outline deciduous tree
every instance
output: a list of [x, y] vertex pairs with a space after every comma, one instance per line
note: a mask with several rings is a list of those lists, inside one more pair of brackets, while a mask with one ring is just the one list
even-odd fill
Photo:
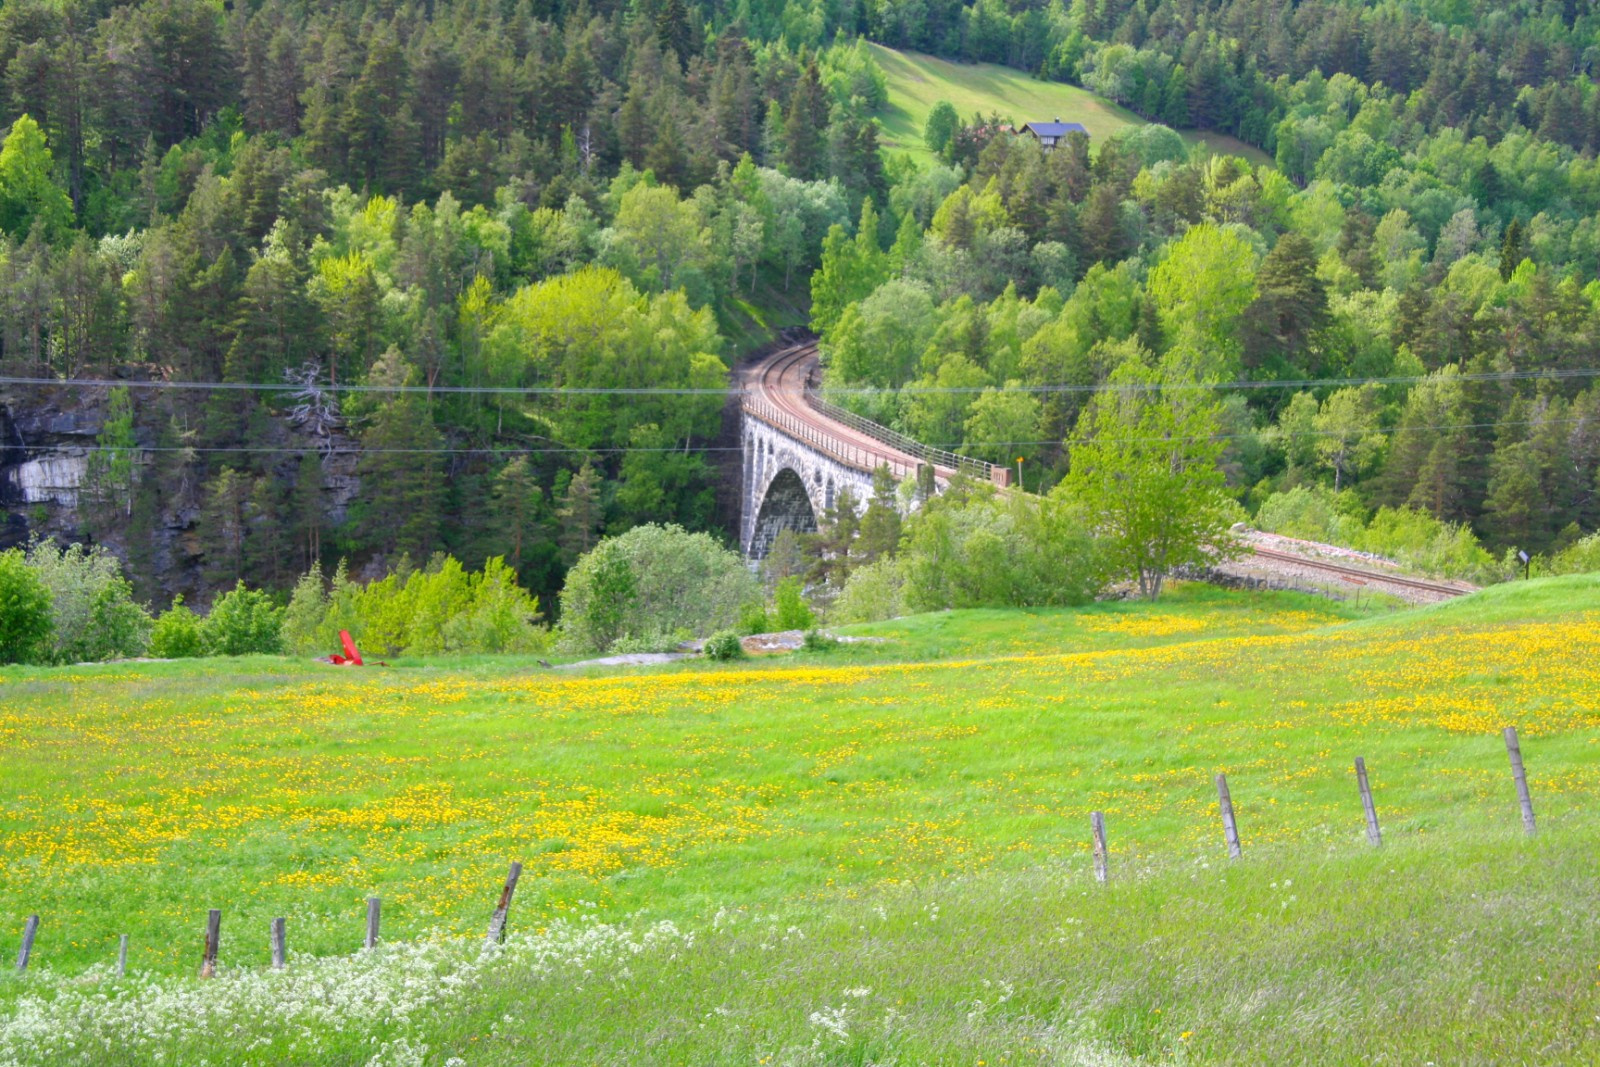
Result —
[[1154, 601], [1159, 595], [1167, 576], [1182, 566], [1203, 564], [1229, 551], [1228, 530], [1238, 511], [1224, 490], [1224, 478], [1218, 463], [1224, 444], [1216, 435], [1216, 415], [1208, 393], [1190, 381], [1164, 381], [1157, 371], [1131, 359], [1113, 372], [1106, 391], [1097, 394], [1069, 441], [1069, 471], [1060, 491], [1091, 515], [1110, 567], [1119, 575], [1136, 580], [1141, 595]]

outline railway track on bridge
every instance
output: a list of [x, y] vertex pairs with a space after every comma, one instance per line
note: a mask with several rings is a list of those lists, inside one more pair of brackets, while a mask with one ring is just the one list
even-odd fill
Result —
[[[817, 342], [809, 341], [778, 351], [748, 371], [740, 402], [745, 413], [769, 424], [847, 465], [867, 472], [886, 465], [898, 479], [914, 476], [919, 460], [915, 455], [893, 448], [862, 431], [821, 414], [808, 401], [811, 371], [818, 358]], [[951, 472], [938, 472], [947, 478]]]
[[[855, 469], [869, 472], [886, 465], [898, 480], [914, 476], [919, 465], [932, 462], [937, 482], [946, 483], [960, 471], [989, 481], [996, 469], [986, 463], [924, 446], [825, 403], [816, 397], [812, 378], [819, 356], [817, 342], [812, 340], [785, 347], [748, 369], [741, 390], [741, 408], [748, 414]], [[1334, 576], [1350, 584], [1391, 586], [1443, 599], [1467, 595], [1471, 589], [1333, 563], [1291, 553], [1252, 545], [1252, 554], [1259, 559]]]
[[[783, 348], [747, 370], [741, 393], [741, 407], [746, 413], [792, 435], [845, 464], [867, 472], [886, 465], [898, 479], [914, 477], [920, 464], [932, 465], [937, 482], [946, 483], [959, 472], [981, 480], [996, 480], [996, 468], [987, 462], [928, 447], [866, 419], [822, 401], [815, 393], [812, 377], [819, 359], [817, 342], [813, 340]], [[999, 481], [1004, 485], [1006, 470], [1001, 467]]]

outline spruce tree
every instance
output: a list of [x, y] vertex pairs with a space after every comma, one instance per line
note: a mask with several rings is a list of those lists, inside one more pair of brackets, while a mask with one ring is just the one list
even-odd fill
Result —
[[680, 71], [686, 68], [690, 57], [694, 51], [694, 32], [684, 0], [666, 0], [657, 12], [655, 21], [657, 38], [664, 54], [671, 54], [676, 57]]
[[1509, 281], [1523, 257], [1523, 228], [1519, 219], [1513, 218], [1504, 232], [1500, 253], [1499, 271], [1503, 280]]
[[537, 483], [526, 456], [517, 456], [508, 462], [495, 476], [489, 499], [490, 521], [498, 543], [505, 546], [504, 556], [509, 565], [520, 572], [525, 560], [529, 544], [538, 535], [540, 518], [543, 510], [543, 490]]
[[[435, 426], [430, 406], [416, 393], [406, 392], [385, 404], [374, 415], [362, 437], [360, 514], [356, 526], [365, 546], [387, 556], [407, 555], [416, 560], [426, 559], [437, 547], [444, 489], [443, 439]], [[413, 385], [414, 369], [392, 348], [374, 369], [373, 376], [400, 380], [395, 384]]]
[[1179, 64], [1174, 69], [1168, 80], [1162, 95], [1159, 118], [1160, 122], [1174, 129], [1189, 128], [1190, 118], [1188, 107], [1188, 78], [1184, 66]]
[[873, 473], [873, 495], [861, 519], [855, 548], [856, 562], [863, 565], [872, 563], [886, 556], [892, 556], [898, 548], [902, 527], [902, 521], [897, 502], [897, 484], [887, 465], [881, 465]]
[[229, 585], [244, 578], [244, 547], [248, 529], [246, 511], [252, 487], [251, 478], [226, 465], [207, 484], [199, 522], [206, 580], [213, 585]]
[[104, 425], [96, 440], [96, 450], [90, 454], [84, 479], [85, 511], [92, 527], [98, 530], [113, 530], [121, 528], [132, 513], [136, 478], [137, 443], [134, 431], [134, 413], [128, 388], [111, 389]]
[[299, 543], [303, 565], [308, 569], [319, 565], [321, 557], [322, 536], [325, 525], [322, 498], [324, 483], [322, 462], [315, 452], [306, 452], [301, 457], [295, 482], [292, 508], [295, 524], [299, 532]]
[[806, 180], [822, 178], [825, 162], [824, 145], [829, 113], [826, 91], [822, 85], [818, 66], [814, 58], [806, 67], [791, 96], [783, 127], [783, 167], [790, 176]]
[[843, 486], [837, 494], [832, 507], [826, 512], [819, 531], [803, 539], [807, 555], [813, 560], [808, 576], [810, 581], [827, 585], [836, 590], [842, 589], [852, 569], [852, 556], [861, 526], [856, 497], [849, 486]]
[[559, 542], [564, 556], [569, 564], [592, 549], [598, 541], [603, 519], [603, 506], [601, 498], [601, 478], [588, 460], [569, 481], [557, 514], [560, 524]]

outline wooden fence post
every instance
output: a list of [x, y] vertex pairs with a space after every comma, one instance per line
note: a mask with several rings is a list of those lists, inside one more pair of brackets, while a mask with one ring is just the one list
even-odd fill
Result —
[[1098, 882], [1105, 883], [1108, 879], [1108, 853], [1106, 841], [1105, 821], [1103, 813], [1099, 811], [1092, 811], [1091, 816], [1091, 822], [1094, 844], [1094, 854], [1095, 876]]
[[1503, 731], [1518, 795], [1524, 830], [1530, 835], [1536, 833], [1536, 823], [1523, 763], [1516, 728], [1508, 725]]
[[19, 973], [24, 972], [28, 965], [40, 921], [38, 915], [32, 915], [26, 920], [16, 968]]
[[1242, 851], [1229, 790], [1225, 774], [1219, 773], [1216, 777], [1221, 812], [1230, 859], [1242, 857]]
[[129, 935], [123, 933], [119, 938], [119, 944], [116, 968], [116, 978], [124, 978], [126, 973], [127, 954], [129, 942]]
[[375, 948], [378, 942], [381, 905], [381, 898], [374, 896], [367, 899], [367, 923], [365, 943], [365, 948], [369, 950]]
[[202, 965], [200, 971], [200, 978], [210, 978], [215, 976], [217, 955], [219, 950], [221, 909], [210, 909], [208, 915]]
[[486, 949], [492, 948], [504, 940], [506, 931], [509, 907], [522, 869], [522, 864], [519, 860], [511, 863], [499, 902], [491, 918], [486, 941]]
[[1363, 757], [1355, 757], [1355, 772], [1364, 811], [1369, 843], [1374, 846], [1381, 845], [1381, 833]]
[[277, 917], [270, 921], [270, 935], [272, 966], [274, 970], [283, 970], [286, 965], [286, 922], [284, 917]]

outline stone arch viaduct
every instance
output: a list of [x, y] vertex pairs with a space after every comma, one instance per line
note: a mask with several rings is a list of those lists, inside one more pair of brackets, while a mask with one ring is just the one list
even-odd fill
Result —
[[815, 340], [785, 347], [744, 369], [740, 392], [742, 468], [740, 541], [747, 560], [763, 560], [780, 531], [813, 532], [847, 486], [860, 508], [871, 498], [874, 470], [885, 465], [898, 481], [917, 477], [921, 466], [931, 466], [936, 490], [941, 491], [958, 472], [1004, 486], [1008, 483], [1008, 469], [924, 446], [904, 436], [822, 401], [814, 389], [818, 358]]

